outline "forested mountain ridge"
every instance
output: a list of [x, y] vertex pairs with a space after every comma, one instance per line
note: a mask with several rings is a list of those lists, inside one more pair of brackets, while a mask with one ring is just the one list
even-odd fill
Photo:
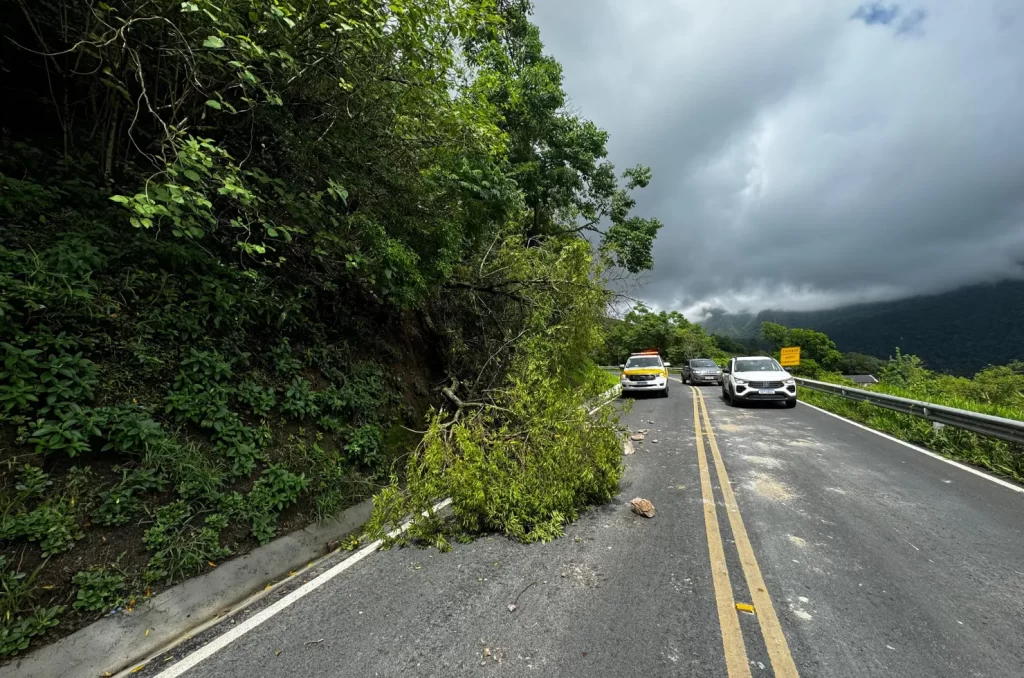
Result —
[[943, 294], [917, 297], [896, 301], [854, 305], [823, 311], [798, 312], [766, 310], [756, 314], [733, 314], [714, 312], [700, 323], [708, 332], [746, 340], [758, 338], [762, 321], [775, 322], [786, 326], [813, 329], [827, 334], [842, 352], [856, 352], [887, 358], [899, 347], [903, 352], [918, 355], [931, 369], [957, 374], [972, 374], [989, 365], [1000, 365], [1024, 358], [1024, 282], [1009, 281], [996, 284], [972, 286]]

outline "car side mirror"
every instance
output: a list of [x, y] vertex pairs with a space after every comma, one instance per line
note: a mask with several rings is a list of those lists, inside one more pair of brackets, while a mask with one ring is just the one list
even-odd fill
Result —
[[624, 364], [620, 364], [619, 367], [620, 369], [624, 369], [625, 367], [625, 365]]
[[731, 372], [729, 367], [727, 366], [726, 366], [722, 368], [723, 373], [726, 374], [730, 373]]
[[673, 364], [665, 362], [664, 365], [666, 368], [673, 366], [671, 365]]

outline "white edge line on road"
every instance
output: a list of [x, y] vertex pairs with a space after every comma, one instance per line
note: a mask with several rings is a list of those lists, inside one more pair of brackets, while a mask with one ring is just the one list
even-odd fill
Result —
[[877, 435], [948, 464], [955, 466], [962, 470], [1003, 486], [1016, 492], [1024, 493], [1024, 487], [1011, 483], [959, 462], [949, 459], [931, 451], [900, 439], [814, 405], [801, 401], [802, 406], [810, 407], [825, 414], [841, 420], [851, 425], [873, 433]]
[[614, 392], [612, 396], [588, 412], [588, 416], [590, 416], [617, 399], [621, 394], [621, 386], [618, 385], [598, 397], [603, 397]]
[[[377, 540], [361, 549], [348, 558], [251, 617], [237, 626], [219, 636], [164, 671], [157, 674], [156, 678], [174, 678], [183, 674], [220, 650], [307, 595], [325, 584], [380, 548], [383, 541]], [[393, 538], [407, 531], [412, 526], [412, 521], [408, 521], [387, 535]], [[449, 498], [434, 505], [431, 510], [436, 512], [452, 504]]]

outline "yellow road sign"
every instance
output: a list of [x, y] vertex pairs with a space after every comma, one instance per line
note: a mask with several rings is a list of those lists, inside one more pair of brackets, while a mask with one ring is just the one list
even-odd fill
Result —
[[786, 367], [789, 366], [796, 366], [800, 364], [800, 347], [786, 347], [781, 349], [779, 365]]

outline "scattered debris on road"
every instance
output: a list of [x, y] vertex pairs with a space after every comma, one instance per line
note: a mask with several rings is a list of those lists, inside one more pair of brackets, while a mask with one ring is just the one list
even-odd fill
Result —
[[308, 641], [303, 644], [307, 647], [307, 648], [313, 645], [319, 644], [323, 642], [325, 638], [320, 638], [320, 639], [312, 641]]
[[656, 444], [660, 442], [656, 439], [653, 439], [651, 442], [654, 444]]
[[624, 441], [623, 448], [623, 455], [630, 455], [635, 453], [635, 448], [631, 441], [628, 439]]
[[738, 611], [745, 612], [751, 614], [755, 614], [755, 609], [753, 605], [744, 603], [736, 603], [735, 606]]
[[639, 442], [644, 440], [645, 437], [643, 433], [636, 433], [632, 435], [631, 434], [630, 439], [632, 441]]
[[539, 582], [535, 581], [529, 584], [520, 591], [513, 603], [508, 605], [507, 608], [510, 613], [515, 612], [519, 599], [525, 591], [534, 586]]
[[652, 518], [655, 514], [655, 508], [652, 502], [643, 498], [638, 497], [633, 499], [630, 503], [632, 511], [637, 514], [647, 518]]
[[282, 649], [278, 648], [274, 650], [275, 657], [276, 656], [280, 656], [280, 655], [283, 651]]

